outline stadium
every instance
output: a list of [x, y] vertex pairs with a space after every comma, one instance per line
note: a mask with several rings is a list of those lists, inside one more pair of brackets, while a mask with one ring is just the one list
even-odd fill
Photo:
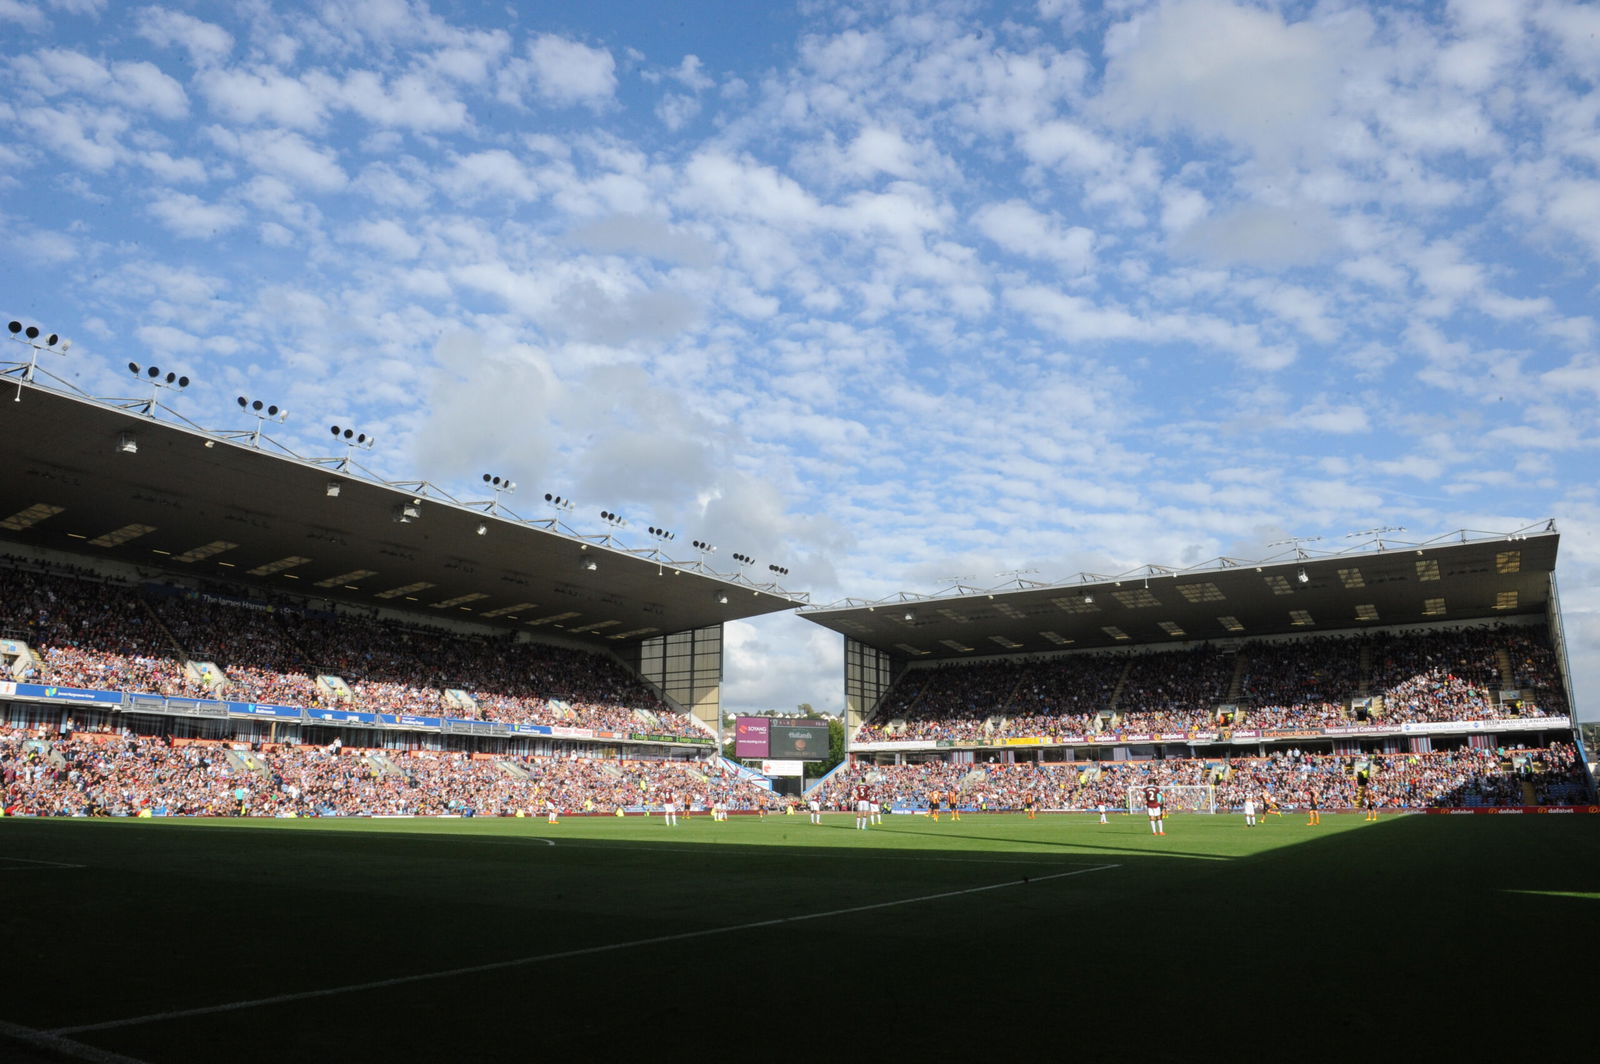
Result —
[[[1235, 989], [1282, 1021], [1310, 988], [1347, 1038], [1395, 1037], [1407, 1013], [1456, 1001], [1438, 974], [1474, 953], [1459, 932], [1478, 927], [1518, 951], [1592, 907], [1593, 819], [1594, 790], [1571, 712], [1556, 579], [1556, 524], [1411, 542], [1380, 534], [1352, 549], [1164, 568], [815, 606], [754, 560], [724, 572], [666, 528], [647, 549], [570, 527], [558, 497], [538, 519], [515, 513], [511, 485], [485, 474], [483, 498], [457, 498], [428, 482], [384, 482], [360, 466], [360, 440], [330, 425], [331, 456], [296, 456], [270, 438], [270, 415], [241, 399], [230, 429], [206, 430], [150, 397], [102, 401], [59, 385], [30, 362], [10, 365], [0, 434], [8, 460], [3, 495], [5, 873], [14, 885], [7, 927], [33, 977], [14, 990], [3, 1030], [20, 1060], [432, 1059], [447, 1052], [494, 1060], [527, 1048], [658, 1052], [667, 1032], [698, 1025], [704, 992], [760, 1004], [761, 1026], [939, 1055], [993, 1043], [1031, 1051], [1076, 1041], [1098, 995], [1129, 989], [1158, 965], [1163, 983]], [[843, 637], [848, 759], [804, 793], [821, 811], [810, 819], [762, 772], [722, 756], [722, 624], [791, 609]], [[985, 1014], [956, 1033], [927, 1013], [936, 993], [963, 994]], [[1160, 788], [1171, 832], [1148, 831], [1142, 793]], [[88, 952], [128, 960], [75, 985]], [[1103, 1052], [1163, 1059], [1184, 1054], [1166, 1042]], [[1242, 830], [1243, 802], [1261, 803], [1260, 823]], [[1367, 977], [1406, 991], [1374, 1001]], [[1430, 1032], [1429, 1047], [1454, 1046], [1461, 1032]]]

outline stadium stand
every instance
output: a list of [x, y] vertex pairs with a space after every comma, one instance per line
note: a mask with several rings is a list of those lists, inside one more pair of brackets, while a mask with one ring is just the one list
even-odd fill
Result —
[[1372, 722], [1394, 727], [1407, 723], [1506, 720], [1566, 714], [1553, 653], [1539, 638], [1543, 631], [1514, 626], [1479, 626], [1467, 628], [1315, 637], [1291, 641], [1246, 643], [1227, 653], [1206, 649], [1131, 654], [1109, 653], [908, 670], [854, 736], [852, 744], [951, 742], [996, 746], [1015, 738], [1115, 735], [1134, 741], [1149, 736], [1184, 736], [1221, 728], [1247, 728], [1257, 732], [1297, 732]]
[[610, 814], [658, 809], [669, 799], [691, 808], [707, 808], [715, 800], [737, 811], [777, 810], [782, 800], [769, 790], [715, 764], [677, 761], [473, 755], [432, 751], [403, 752], [175, 739], [114, 732], [76, 732], [53, 736], [37, 731], [0, 727], [0, 757], [6, 813], [57, 816], [219, 815], [224, 816], [544, 815], [551, 802], [562, 813]]
[[[306, 707], [329, 706], [371, 712], [460, 716], [469, 706], [480, 720], [707, 738], [705, 727], [673, 710], [636, 677], [604, 655], [541, 644], [469, 637], [456, 632], [315, 610], [291, 600], [247, 600], [164, 587], [119, 585], [87, 573], [12, 566], [0, 569], [0, 626], [8, 637], [26, 642], [37, 658], [17, 679], [68, 687]], [[468, 700], [447, 706], [446, 689], [465, 691]], [[218, 673], [201, 669], [202, 662], [216, 665]]]
[[[1555, 659], [1537, 627], [1482, 625], [1441, 630], [1384, 632], [1142, 653], [1108, 652], [907, 670], [853, 740], [865, 755], [831, 775], [816, 794], [829, 806], [844, 807], [862, 788], [901, 810], [917, 810], [954, 792], [963, 806], [978, 810], [1123, 808], [1132, 787], [1206, 788], [1222, 808], [1268, 794], [1284, 808], [1303, 808], [1314, 794], [1326, 810], [1356, 805], [1358, 765], [1380, 810], [1529, 805], [1588, 800], [1587, 778], [1570, 745], [1548, 739], [1525, 745], [1489, 733], [1457, 738], [1444, 750], [1424, 743], [1380, 751], [1221, 746], [1230, 733], [1303, 736], [1365, 723], [1394, 733], [1416, 723], [1524, 721], [1565, 714]], [[99, 573], [10, 558], [0, 569], [0, 626], [20, 651], [5, 663], [16, 681], [136, 694], [428, 716], [706, 739], [705, 726], [674, 710], [633, 674], [606, 655], [325, 609], [291, 597], [246, 599], [219, 589], [116, 582]], [[784, 804], [758, 777], [722, 761], [639, 756], [639, 749], [593, 744], [554, 758], [507, 747], [463, 746], [396, 732], [382, 750], [311, 740], [294, 727], [272, 741], [226, 722], [206, 735], [107, 713], [51, 707], [15, 714], [0, 732], [5, 807], [9, 812], [59, 815], [383, 816], [601, 814], [722, 803], [735, 810], [776, 810]], [[1093, 738], [1104, 760], [1016, 761], [999, 754], [1018, 738], [1067, 746]], [[1215, 756], [1126, 758], [1127, 746], [1156, 739], [1214, 740]], [[870, 764], [912, 746], [977, 748], [966, 760], [931, 751], [918, 763]]]
[[962, 764], [938, 761], [896, 765], [848, 764], [828, 778], [819, 794], [828, 805], [843, 808], [863, 786], [880, 800], [906, 811], [922, 809], [954, 790], [965, 808], [995, 811], [1018, 810], [1032, 802], [1046, 810], [1092, 810], [1102, 803], [1112, 810], [1125, 808], [1129, 791], [1152, 783], [1163, 788], [1213, 786], [1218, 807], [1240, 807], [1247, 795], [1270, 796], [1285, 809], [1304, 809], [1315, 792], [1322, 809], [1355, 809], [1358, 799], [1357, 769], [1367, 769], [1370, 792], [1381, 810], [1396, 811], [1446, 807], [1548, 805], [1587, 800], [1587, 780], [1571, 744], [1553, 743], [1543, 748], [1463, 749], [1419, 754], [1341, 756], [1298, 753], [1259, 757], [1090, 762]]

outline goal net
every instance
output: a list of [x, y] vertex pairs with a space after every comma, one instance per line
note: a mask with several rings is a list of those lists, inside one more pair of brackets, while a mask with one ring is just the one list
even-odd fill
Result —
[[[1191, 812], [1216, 813], [1215, 788], [1211, 785], [1169, 785], [1162, 788], [1166, 812]], [[1128, 808], [1129, 813], [1141, 813], [1145, 812], [1144, 787], [1130, 787], [1127, 792]]]

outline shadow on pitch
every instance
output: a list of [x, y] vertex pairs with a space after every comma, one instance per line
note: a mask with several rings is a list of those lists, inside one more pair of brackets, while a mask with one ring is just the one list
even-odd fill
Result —
[[[1085, 855], [1101, 852], [1122, 853], [1137, 853], [1144, 856], [1173, 856], [1218, 861], [1229, 861], [1235, 858], [1215, 854], [1172, 849], [1150, 850], [1125, 845], [1032, 839], [1027, 842], [1028, 849], [1002, 852], [1024, 854], [1037, 851], [1033, 847], [1046, 846]], [[936, 833], [898, 828], [883, 824], [870, 829], [875, 832], [897, 834], [920, 838], [958, 838], [977, 842], [1018, 843], [1016, 839], [942, 830]], [[860, 830], [844, 825], [822, 825], [840, 830]]]

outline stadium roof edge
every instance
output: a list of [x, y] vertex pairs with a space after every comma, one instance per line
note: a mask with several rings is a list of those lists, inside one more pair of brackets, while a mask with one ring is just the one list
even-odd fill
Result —
[[1342, 558], [1372, 550], [1417, 550], [1440, 545], [1489, 540], [1512, 540], [1545, 533], [1556, 533], [1556, 520], [1551, 518], [1541, 520], [1510, 533], [1501, 533], [1462, 529], [1421, 541], [1403, 541], [1391, 537], [1377, 538], [1336, 551], [1299, 548], [1258, 560], [1247, 560], [1224, 556], [1183, 568], [1146, 563], [1120, 574], [1101, 574], [1080, 572], [1066, 581], [1046, 582], [1012, 579], [992, 587], [958, 584], [930, 593], [898, 591], [879, 599], [847, 597], [828, 604], [807, 605], [796, 612], [807, 617], [839, 610], [929, 601], [975, 595], [992, 595], [1020, 590], [1081, 589], [1086, 585], [1169, 576], [1179, 576], [1237, 568], [1283, 565], [1325, 558]]
[[[305, 562], [263, 575], [271, 590], [348, 602], [436, 612], [506, 627], [550, 625], [606, 645], [791, 609], [808, 601], [807, 594], [711, 568], [705, 557], [672, 559], [662, 546], [633, 548], [612, 535], [579, 533], [556, 517], [527, 520], [495, 501], [462, 499], [427, 481], [385, 481], [352, 459], [305, 457], [262, 433], [206, 429], [152, 400], [102, 400], [52, 376], [62, 387], [46, 387], [14, 365], [0, 372], [19, 402], [6, 402], [0, 422], [0, 445], [10, 457], [7, 476], [0, 479], [0, 544], [8, 540], [105, 557], [213, 580], [231, 579], [297, 556]], [[431, 590], [407, 599], [375, 597], [415, 584]], [[401, 519], [405, 505], [425, 506], [426, 517]], [[514, 603], [529, 606], [515, 616], [495, 612]]]
[[1417, 541], [1380, 536], [1337, 550], [1311, 551], [1301, 544], [1259, 562], [1224, 557], [1186, 567], [1143, 565], [1115, 575], [1082, 573], [1054, 584], [1014, 579], [988, 589], [959, 584], [928, 595], [902, 591], [877, 599], [853, 599], [798, 611], [799, 616], [896, 657], [933, 661], [1235, 640], [1254, 637], [1336, 632], [1403, 625], [1543, 617], [1554, 604], [1553, 579], [1559, 537], [1554, 520], [1542, 520], [1508, 532], [1457, 531]]

